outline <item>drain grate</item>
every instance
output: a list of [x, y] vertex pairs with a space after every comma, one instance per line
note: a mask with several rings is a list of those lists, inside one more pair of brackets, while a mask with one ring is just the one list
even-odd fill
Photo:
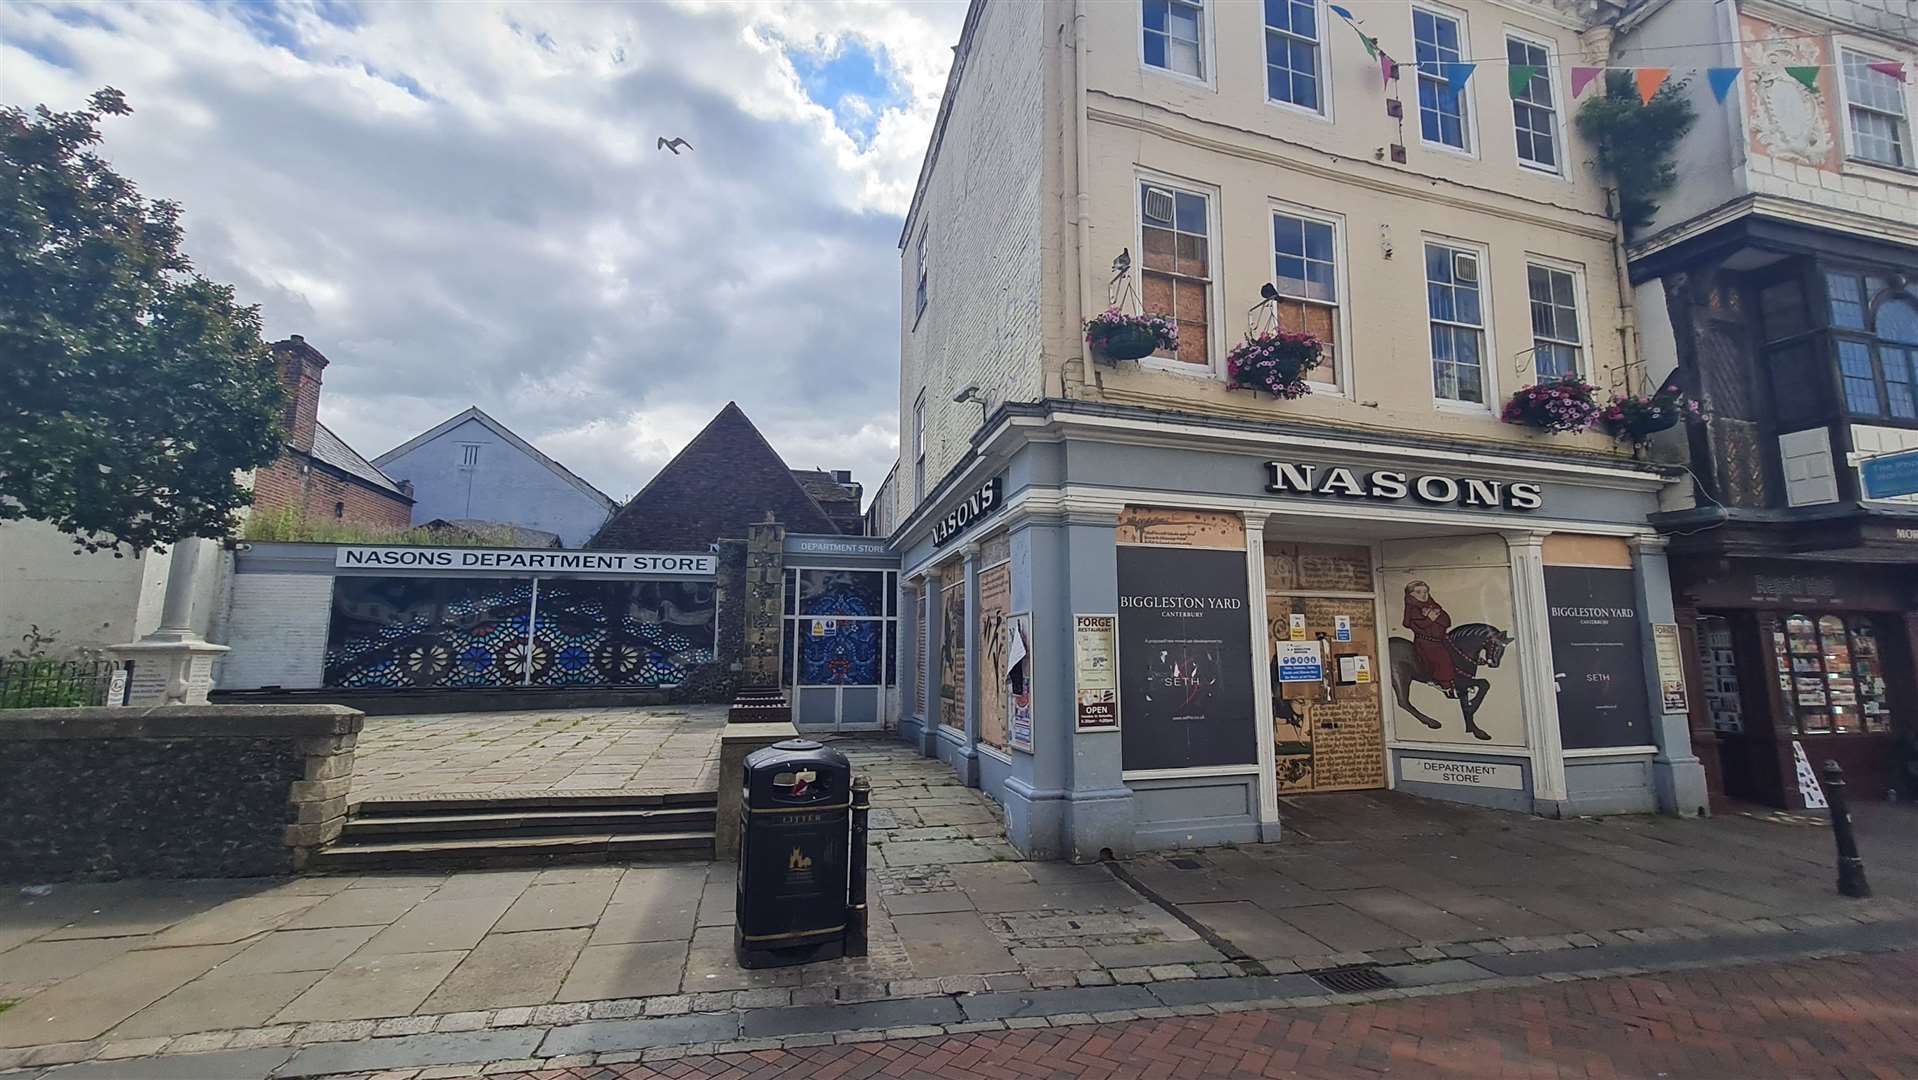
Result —
[[1172, 866], [1181, 870], [1198, 870], [1203, 868], [1203, 865], [1198, 861], [1188, 858], [1174, 858], [1167, 861]]
[[1311, 977], [1327, 989], [1340, 993], [1358, 993], [1389, 989], [1394, 985], [1390, 978], [1379, 972], [1376, 968], [1367, 966], [1328, 969], [1311, 973]]

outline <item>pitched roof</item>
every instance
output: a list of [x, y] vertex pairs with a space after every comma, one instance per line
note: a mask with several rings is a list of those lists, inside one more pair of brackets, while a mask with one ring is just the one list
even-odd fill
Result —
[[314, 460], [344, 472], [374, 487], [399, 497], [410, 499], [394, 481], [356, 451], [323, 424], [316, 422], [314, 439], [311, 454]]
[[618, 503], [594, 486], [536, 448], [476, 406], [470, 407], [400, 445], [375, 457], [374, 462], [380, 466], [390, 463], [470, 420], [478, 422], [503, 440], [545, 467], [556, 476], [605, 507], [610, 513]]
[[718, 539], [744, 537], [750, 524], [763, 520], [769, 511], [791, 531], [829, 534], [841, 531], [822, 507], [812, 498], [736, 403], [729, 402], [652, 480], [605, 523], [586, 547], [652, 550], [703, 550]]
[[817, 469], [791, 470], [795, 478], [814, 500], [822, 503], [854, 500], [860, 496], [855, 486], [839, 482], [830, 471]]

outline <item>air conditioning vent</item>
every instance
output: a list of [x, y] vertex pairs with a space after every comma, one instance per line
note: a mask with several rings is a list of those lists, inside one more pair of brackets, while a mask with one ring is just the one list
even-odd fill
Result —
[[1147, 219], [1154, 223], [1169, 226], [1173, 224], [1175, 212], [1175, 202], [1173, 193], [1165, 189], [1149, 186], [1145, 189], [1144, 202], [1144, 212]]
[[1453, 267], [1454, 277], [1457, 282], [1464, 284], [1476, 284], [1479, 279], [1479, 265], [1476, 255], [1462, 252], [1453, 252]]

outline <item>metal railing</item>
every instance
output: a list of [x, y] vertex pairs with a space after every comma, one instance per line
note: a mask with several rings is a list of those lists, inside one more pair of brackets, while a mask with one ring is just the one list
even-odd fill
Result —
[[0, 661], [0, 709], [94, 706], [106, 704], [118, 664], [109, 660], [71, 660], [25, 659]]

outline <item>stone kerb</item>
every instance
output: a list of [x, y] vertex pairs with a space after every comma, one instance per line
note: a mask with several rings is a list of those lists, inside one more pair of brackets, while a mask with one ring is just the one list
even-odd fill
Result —
[[146, 708], [35, 709], [0, 712], [0, 828], [0, 880], [48, 881], [79, 878], [264, 876], [299, 870], [316, 849], [338, 837], [343, 828], [362, 713], [339, 705], [190, 705]]

